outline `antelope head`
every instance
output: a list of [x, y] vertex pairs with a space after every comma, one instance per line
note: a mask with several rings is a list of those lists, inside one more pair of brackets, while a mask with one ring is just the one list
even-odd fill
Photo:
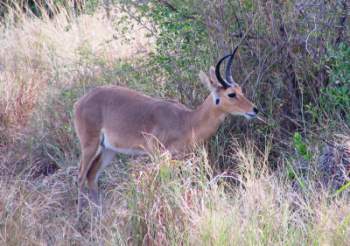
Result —
[[[259, 111], [253, 103], [245, 97], [240, 86], [234, 81], [232, 74], [232, 65], [235, 54], [237, 50], [237, 46], [232, 54], [227, 55], [222, 58], [217, 64], [215, 68], [212, 66], [209, 72], [209, 78], [205, 73], [201, 71], [199, 75], [201, 81], [208, 87], [211, 92], [215, 106], [221, 111], [229, 114], [245, 116], [248, 120], [256, 117]], [[229, 59], [227, 63], [225, 74], [225, 79], [222, 78], [220, 71], [220, 67], [222, 63], [225, 59]]]

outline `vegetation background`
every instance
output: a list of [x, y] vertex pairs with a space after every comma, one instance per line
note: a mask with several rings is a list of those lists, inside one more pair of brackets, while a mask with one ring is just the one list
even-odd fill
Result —
[[[324, 1], [314, 0], [134, 0], [1, 0], [0, 8], [0, 245], [297, 245], [349, 245], [350, 239], [349, 173], [350, 169], [350, 4], [345, 0]], [[234, 78], [239, 81], [248, 97], [262, 110], [262, 120], [247, 121], [238, 117], [228, 117], [215, 136], [184, 160], [170, 160], [166, 153], [156, 153], [150, 157], [133, 159], [121, 155], [102, 175], [100, 185], [104, 200], [103, 214], [99, 219], [90, 215], [90, 203], [81, 223], [76, 223], [77, 174], [78, 170], [79, 150], [72, 122], [72, 107], [74, 102], [91, 88], [106, 84], [123, 85], [156, 97], [176, 99], [192, 108], [200, 104], [208, 93], [199, 82], [197, 75], [200, 70], [205, 71], [223, 55], [231, 51], [238, 44], [239, 48], [234, 65]]]

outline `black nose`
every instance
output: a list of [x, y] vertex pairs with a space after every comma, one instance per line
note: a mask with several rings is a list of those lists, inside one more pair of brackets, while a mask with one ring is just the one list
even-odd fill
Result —
[[259, 110], [255, 107], [254, 106], [253, 110], [255, 114], [258, 114], [259, 112]]

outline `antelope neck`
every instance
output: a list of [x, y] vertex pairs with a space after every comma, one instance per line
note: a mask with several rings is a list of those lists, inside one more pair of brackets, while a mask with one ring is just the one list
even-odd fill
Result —
[[213, 103], [212, 95], [209, 95], [201, 105], [197, 109], [192, 112], [190, 121], [192, 129], [192, 133], [196, 139], [196, 141], [201, 141], [205, 140], [214, 134], [217, 130], [219, 126], [224, 120], [227, 114], [218, 108], [218, 106]]

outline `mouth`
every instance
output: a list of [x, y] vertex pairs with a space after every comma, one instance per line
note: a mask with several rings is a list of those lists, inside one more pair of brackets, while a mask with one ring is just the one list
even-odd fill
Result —
[[247, 120], [253, 119], [257, 117], [257, 114], [253, 112], [248, 112], [250, 113], [245, 113], [244, 115], [246, 119], [249, 119]]

